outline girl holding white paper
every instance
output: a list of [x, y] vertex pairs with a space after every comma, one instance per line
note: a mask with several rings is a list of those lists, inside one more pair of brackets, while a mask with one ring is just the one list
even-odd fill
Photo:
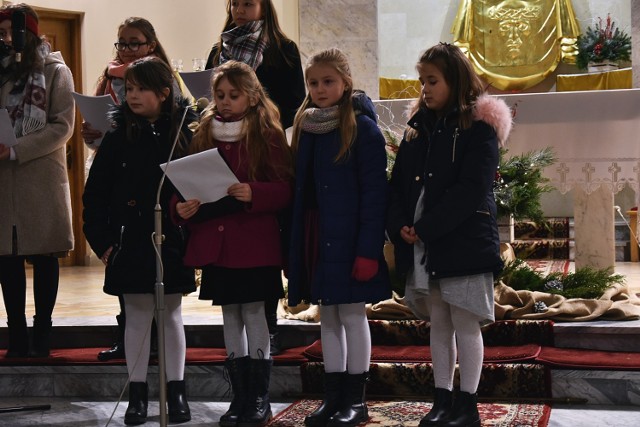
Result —
[[194, 199], [176, 203], [174, 217], [177, 222], [186, 224], [190, 234], [184, 261], [189, 265], [202, 268], [202, 283], [200, 289], [200, 299], [212, 300], [214, 305], [222, 305], [225, 344], [228, 357], [225, 362], [231, 381], [234, 397], [229, 410], [220, 419], [220, 426], [251, 425], [263, 425], [271, 416], [268, 392], [271, 366], [269, 333], [265, 316], [265, 299], [283, 296], [281, 271], [283, 263], [278, 214], [289, 206], [291, 200], [292, 158], [279, 118], [277, 107], [266, 95], [253, 70], [247, 64], [231, 60], [216, 69], [212, 82], [213, 101], [204, 112], [190, 148], [191, 153], [215, 148], [219, 150], [240, 182], [229, 187], [229, 196], [207, 206]]

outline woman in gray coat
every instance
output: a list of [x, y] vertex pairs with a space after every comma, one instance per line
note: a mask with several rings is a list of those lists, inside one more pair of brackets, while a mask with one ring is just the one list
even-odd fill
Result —
[[[59, 275], [58, 258], [66, 256], [73, 247], [70, 194], [66, 163], [65, 146], [73, 131], [74, 119], [73, 82], [71, 73], [58, 52], [51, 53], [49, 45], [39, 37], [37, 13], [26, 4], [4, 6], [0, 10], [0, 107], [7, 109], [18, 143], [9, 148], [8, 135], [0, 135], [0, 279], [9, 329], [9, 345], [6, 357], [49, 357], [49, 338], [51, 327], [51, 317], [57, 295]], [[33, 266], [35, 311], [32, 349], [29, 351], [25, 311], [26, 287], [25, 263], [27, 259]], [[19, 39], [12, 37], [12, 22], [23, 16], [25, 20], [24, 48], [20, 57], [14, 52]]]

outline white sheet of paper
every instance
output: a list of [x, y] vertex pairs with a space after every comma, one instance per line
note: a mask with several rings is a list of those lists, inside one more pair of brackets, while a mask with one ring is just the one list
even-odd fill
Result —
[[6, 109], [2, 108], [0, 111], [0, 144], [2, 144], [6, 147], [10, 147], [14, 146], [18, 143], [16, 138], [11, 120]]
[[73, 96], [77, 106], [86, 122], [90, 123], [91, 127], [102, 132], [103, 134], [112, 128], [111, 123], [107, 117], [107, 113], [114, 103], [113, 99], [110, 95], [94, 96], [83, 95], [73, 91]]
[[[197, 199], [202, 203], [214, 202], [228, 195], [227, 190], [229, 186], [239, 181], [219, 153], [217, 148], [215, 148], [171, 161], [166, 169], [166, 175], [181, 194], [186, 200]], [[162, 163], [160, 167], [164, 170], [168, 163]]]
[[191, 94], [195, 99], [204, 98], [211, 100], [211, 81], [213, 69], [208, 69], [208, 70], [193, 72], [179, 72], [180, 75]]

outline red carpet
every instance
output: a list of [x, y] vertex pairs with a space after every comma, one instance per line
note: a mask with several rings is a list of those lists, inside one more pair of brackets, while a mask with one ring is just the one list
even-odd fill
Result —
[[[546, 427], [550, 416], [551, 407], [544, 404], [530, 404], [516, 403], [512, 404], [494, 403], [480, 403], [479, 410], [483, 427], [510, 427], [521, 426], [534, 427]], [[366, 426], [404, 427], [418, 426], [420, 419], [431, 409], [431, 403], [411, 401], [368, 401], [370, 421], [359, 425]], [[294, 403], [279, 414], [269, 423], [267, 427], [298, 427], [304, 425], [304, 417], [316, 409], [320, 402], [319, 400], [308, 400], [304, 399]]]
[[[71, 348], [69, 349], [52, 349], [49, 358], [17, 358], [5, 359], [6, 350], [0, 348], [0, 365], [21, 365], [25, 366], [30, 365], [125, 365], [125, 359], [117, 359], [106, 362], [101, 362], [97, 360], [97, 354], [106, 348]], [[222, 364], [226, 358], [226, 352], [224, 348], [187, 348], [186, 361], [186, 365], [195, 365]], [[302, 353], [305, 347], [297, 347], [284, 350], [281, 354], [273, 358], [275, 365], [298, 365], [307, 361], [307, 358]], [[152, 360], [152, 365], [156, 362]]]

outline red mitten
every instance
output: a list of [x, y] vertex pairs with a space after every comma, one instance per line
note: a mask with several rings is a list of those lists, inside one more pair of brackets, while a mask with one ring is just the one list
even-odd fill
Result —
[[352, 271], [352, 277], [359, 281], [369, 281], [377, 274], [378, 270], [378, 261], [376, 260], [358, 256], [355, 260]]

